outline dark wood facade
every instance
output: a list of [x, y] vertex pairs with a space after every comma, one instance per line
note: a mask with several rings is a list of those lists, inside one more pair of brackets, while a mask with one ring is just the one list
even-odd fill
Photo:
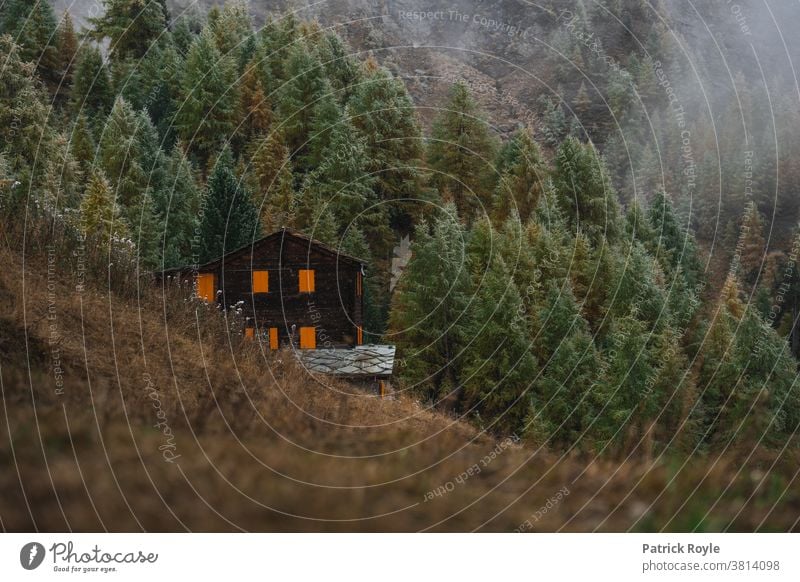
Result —
[[247, 337], [258, 336], [274, 349], [293, 343], [296, 347], [307, 348], [348, 347], [362, 344], [363, 286], [364, 262], [290, 229], [283, 229], [198, 268], [194, 275], [198, 297], [219, 302], [227, 308], [239, 306], [247, 318], [245, 333]]

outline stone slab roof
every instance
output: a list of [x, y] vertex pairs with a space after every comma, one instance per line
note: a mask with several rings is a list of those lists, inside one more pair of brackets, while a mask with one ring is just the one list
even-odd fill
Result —
[[298, 350], [297, 355], [301, 362], [309, 371], [346, 377], [355, 377], [372, 376], [387, 377], [392, 375], [393, 371], [396, 347], [392, 345], [362, 345], [354, 348], [303, 350]]

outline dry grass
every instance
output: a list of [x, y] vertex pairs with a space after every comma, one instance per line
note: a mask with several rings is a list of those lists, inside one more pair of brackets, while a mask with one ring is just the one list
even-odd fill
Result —
[[[309, 376], [287, 352], [272, 357], [239, 337], [236, 322], [227, 321], [214, 310], [185, 299], [180, 290], [144, 291], [141, 299], [121, 299], [92, 289], [77, 295], [72, 274], [55, 272], [48, 281], [45, 256], [28, 257], [24, 269], [18, 253], [0, 250], [0, 354], [3, 412], [0, 416], [0, 519], [4, 530], [254, 530], [258, 531], [513, 530], [529, 520], [531, 530], [644, 530], [797, 529], [800, 495], [793, 478], [800, 459], [795, 453], [772, 457], [760, 450], [717, 458], [612, 460], [573, 455], [560, 456], [529, 443], [507, 447], [464, 422], [423, 408], [409, 396], [381, 401], [344, 383]], [[57, 345], [64, 379], [63, 394], [56, 394], [51, 339], [52, 323], [61, 340]], [[570, 493], [534, 520], [534, 514], [565, 486]], [[159, 407], [173, 439], [156, 428]], [[482, 469], [459, 484], [456, 479], [476, 463]], [[450, 484], [452, 490], [426, 501], [430, 491]], [[172, 463], [164, 461], [164, 448], [180, 456]], [[501, 450], [488, 464], [481, 461], [494, 450]], [[49, 304], [48, 282], [56, 300]]]

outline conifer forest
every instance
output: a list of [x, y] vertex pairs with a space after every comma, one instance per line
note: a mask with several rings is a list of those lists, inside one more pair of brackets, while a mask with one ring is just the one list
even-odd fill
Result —
[[[0, 460], [0, 528], [4, 531], [797, 531], [800, 527], [800, 271], [800, 96], [795, 75], [797, 7], [775, 2], [699, 3], [676, 0], [569, 0], [427, 3], [415, 0], [321, 2], [218, 0], [0, 0]], [[327, 253], [360, 261], [358, 343], [396, 348], [388, 389], [309, 370], [283, 336], [252, 336], [247, 302], [228, 301], [228, 290], [204, 299], [188, 274], [282, 229], [319, 241]], [[346, 293], [317, 274], [315, 293]], [[563, 487], [569, 493], [531, 519]]]

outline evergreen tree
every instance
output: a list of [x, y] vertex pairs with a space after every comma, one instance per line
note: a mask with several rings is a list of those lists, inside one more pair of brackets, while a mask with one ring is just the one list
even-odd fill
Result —
[[448, 395], [460, 386], [463, 361], [461, 354], [466, 338], [466, 313], [469, 303], [470, 282], [464, 259], [464, 229], [458, 222], [454, 205], [447, 205], [430, 228], [424, 221], [417, 226], [412, 246], [413, 254], [393, 295], [390, 317], [390, 337], [395, 338], [400, 359], [399, 376], [407, 385], [434, 400], [443, 395]]
[[660, 261], [665, 270], [671, 271], [680, 266], [686, 278], [689, 285], [694, 286], [699, 283], [702, 275], [695, 239], [686, 226], [681, 224], [668, 197], [662, 190], [657, 190], [649, 207], [648, 218], [656, 241], [655, 248], [651, 247], [650, 250]]
[[544, 188], [547, 170], [538, 147], [529, 129], [522, 129], [517, 132], [501, 151], [498, 167], [500, 178], [494, 193], [493, 212], [497, 220], [505, 220], [511, 213], [512, 209], [518, 214], [521, 221], [527, 222], [537, 205]]
[[103, 0], [104, 9], [102, 15], [96, 18], [91, 18], [90, 22], [93, 26], [91, 33], [92, 37], [99, 41], [109, 38], [109, 48], [112, 58], [116, 60], [124, 59], [129, 57], [136, 60], [142, 58], [153, 45], [165, 32], [167, 24], [165, 17], [164, 6], [161, 2], [150, 0]]
[[118, 201], [130, 225], [135, 223], [134, 218], [139, 206], [141, 195], [148, 186], [148, 177], [143, 164], [143, 151], [139, 140], [140, 120], [136, 113], [123, 98], [118, 97], [104, 127], [98, 146], [98, 162], [114, 189]]
[[14, 177], [8, 199], [3, 202], [3, 210], [10, 218], [26, 204], [31, 213], [41, 206], [41, 194], [50, 186], [47, 182], [54, 173], [50, 165], [58, 163], [55, 142], [56, 136], [51, 123], [49, 101], [36, 76], [33, 64], [21, 61], [19, 48], [8, 35], [0, 36], [0, 60], [3, 64], [3, 70], [0, 76], [0, 151], [4, 152], [9, 171]]
[[76, 114], [84, 113], [90, 121], [104, 119], [113, 106], [114, 100], [110, 79], [101, 54], [98, 48], [84, 43], [79, 50], [71, 94], [72, 107]]
[[236, 129], [236, 142], [244, 144], [266, 135], [269, 130], [272, 120], [272, 111], [271, 106], [266, 96], [260, 77], [257, 62], [251, 61], [239, 80], [239, 107], [237, 115], [238, 121]]
[[219, 14], [211, 23], [213, 33], [217, 48], [223, 56], [228, 56], [238, 62], [240, 53], [246, 48], [248, 39], [253, 36], [253, 27], [247, 4], [242, 0], [228, 0]]
[[394, 77], [386, 70], [368, 62], [364, 72], [365, 78], [355, 89], [348, 106], [348, 115], [366, 143], [366, 170], [376, 175], [375, 189], [380, 200], [393, 200], [399, 198], [414, 198], [418, 189], [418, 174], [415, 168], [419, 163], [422, 153], [421, 148], [422, 138], [420, 129], [414, 116], [414, 105], [402, 82]]
[[329, 206], [340, 225], [347, 225], [350, 221], [358, 219], [373, 197], [372, 188], [373, 179], [365, 172], [365, 145], [362, 139], [358, 137], [348, 123], [344, 122], [333, 130], [331, 140], [319, 165], [305, 177], [303, 188], [300, 194], [301, 206], [307, 208], [312, 212], [310, 205], [316, 206], [320, 201]]
[[127, 227], [115, 202], [111, 186], [101, 170], [97, 169], [91, 174], [83, 201], [80, 208], [81, 216], [81, 227], [85, 235], [95, 237], [102, 244], [107, 244], [114, 239], [121, 239], [127, 236]]
[[560, 144], [568, 134], [568, 125], [562, 108], [560, 104], [543, 95], [540, 99], [540, 104], [543, 110], [542, 117], [542, 132], [544, 137], [544, 141], [547, 146], [554, 148]]
[[322, 153], [327, 146], [331, 128], [339, 122], [341, 114], [322, 67], [305, 43], [298, 42], [290, 49], [285, 74], [288, 81], [281, 87], [277, 107], [278, 114], [281, 120], [281, 128], [296, 168], [304, 174], [322, 160]]
[[[382, 290], [379, 282], [372, 269], [368, 268], [363, 277], [362, 285], [363, 295], [363, 321], [364, 343], [373, 343], [379, 340], [385, 330], [387, 315], [384, 308], [385, 294]], [[341, 251], [364, 261], [369, 265], [373, 263], [371, 252], [366, 238], [361, 230], [356, 225], [348, 227], [341, 242]]]
[[464, 366], [462, 377], [465, 405], [471, 411], [477, 413], [488, 426], [505, 433], [519, 433], [524, 427], [524, 421], [530, 410], [532, 393], [530, 388], [536, 371], [536, 362], [530, 350], [530, 327], [525, 317], [522, 300], [501, 256], [494, 257], [483, 255], [484, 263], [473, 276], [478, 278], [474, 299], [467, 312], [466, 334], [468, 339], [463, 352]]
[[58, 26], [56, 44], [57, 46], [59, 63], [58, 67], [60, 82], [57, 93], [57, 99], [60, 105], [64, 104], [68, 101], [74, 76], [79, 47], [79, 43], [69, 11], [66, 11]]
[[360, 88], [363, 81], [358, 62], [351, 55], [352, 51], [338, 34], [327, 32], [322, 34], [315, 46], [318, 58], [324, 67], [326, 75], [341, 107], [350, 103], [354, 92]]
[[198, 217], [200, 206], [200, 194], [191, 165], [179, 144], [173, 151], [168, 161], [166, 170], [169, 178], [165, 188], [154, 191], [154, 205], [158, 222], [161, 262], [165, 268], [181, 266], [189, 263], [192, 254], [191, 243], [199, 224]]
[[0, 14], [0, 35], [8, 34], [19, 47], [22, 60], [36, 63], [37, 72], [47, 87], [51, 94], [55, 94], [60, 78], [59, 55], [57, 45], [57, 23], [50, 2], [43, 0], [8, 0], [3, 5]]
[[248, 155], [250, 168], [247, 173], [247, 181], [249, 188], [254, 194], [254, 204], [259, 211], [263, 232], [270, 233], [283, 227], [295, 227], [297, 203], [293, 190], [293, 178], [287, 149], [283, 143], [279, 132], [274, 132], [255, 143]]
[[595, 383], [601, 366], [586, 322], [582, 317], [569, 285], [561, 286], [550, 280], [543, 303], [535, 310], [533, 328], [534, 350], [541, 372], [532, 378], [533, 386], [534, 404], [526, 421], [526, 432], [536, 435], [537, 428], [553, 445], [564, 447], [577, 446], [594, 420], [601, 404], [600, 395]]
[[558, 149], [553, 180], [558, 196], [558, 201], [573, 228], [585, 232], [595, 245], [602, 240], [614, 241], [619, 231], [619, 204], [603, 162], [592, 145], [584, 145], [574, 138], [567, 138]]
[[457, 82], [451, 90], [449, 101], [434, 122], [428, 154], [428, 162], [433, 171], [432, 180], [435, 186], [452, 196], [460, 215], [469, 220], [478, 208], [489, 208], [491, 204], [491, 189], [492, 173], [491, 164], [494, 158], [495, 144], [476, 104], [470, 95], [466, 85]]
[[260, 234], [257, 211], [253, 205], [249, 194], [238, 181], [234, 173], [232, 156], [230, 149], [226, 147], [215, 163], [207, 184], [205, 210], [200, 225], [201, 244], [200, 261], [207, 262], [254, 241]]
[[204, 167], [212, 153], [231, 137], [238, 98], [234, 83], [234, 66], [230, 59], [221, 56], [216, 46], [211, 30], [207, 27], [191, 46], [186, 62], [182, 85], [182, 104], [175, 119], [179, 135], [196, 155]]

